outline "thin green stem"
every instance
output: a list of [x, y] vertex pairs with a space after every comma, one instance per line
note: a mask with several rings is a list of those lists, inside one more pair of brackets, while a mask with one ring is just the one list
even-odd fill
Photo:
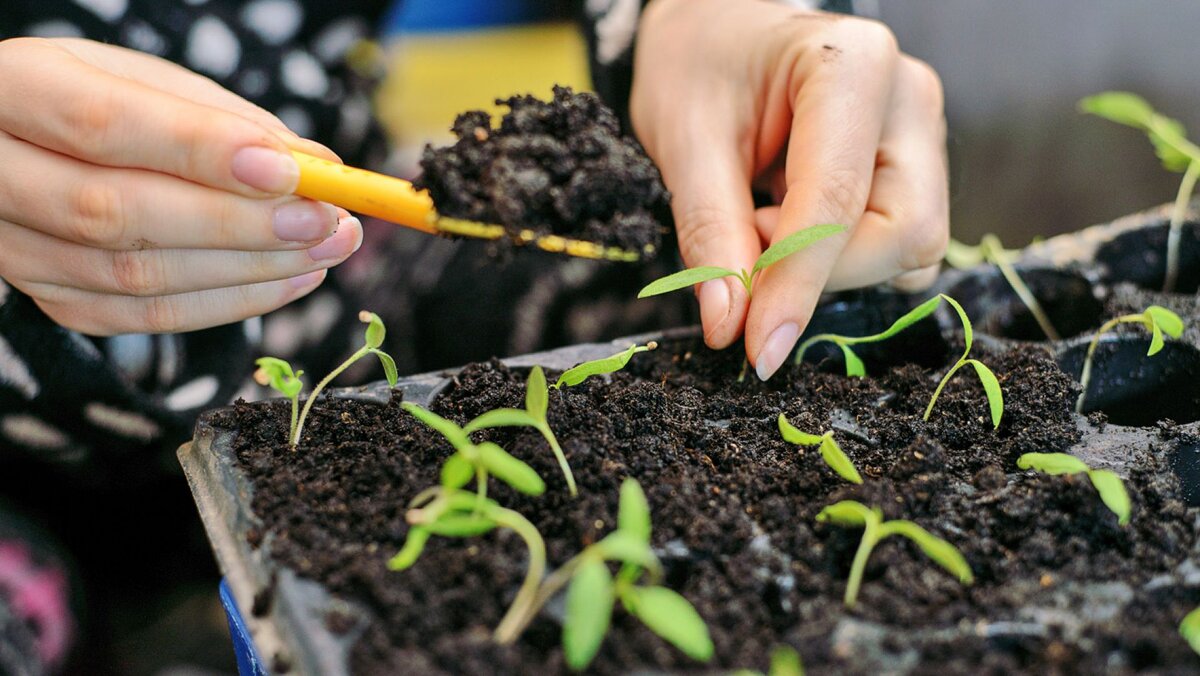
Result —
[[853, 561], [844, 597], [844, 605], [849, 608], [853, 608], [856, 603], [857, 597], [865, 572], [867, 562], [873, 550], [879, 539], [878, 529], [879, 525], [876, 519], [866, 519], [862, 539]]
[[1189, 164], [1180, 185], [1172, 211], [1168, 236], [1166, 270], [1163, 291], [1167, 293], [1173, 292], [1177, 283], [1179, 270], [1179, 253], [1183, 223], [1186, 216], [1188, 204], [1194, 191], [1197, 180], [1200, 176], [1200, 160], [1194, 158]]
[[488, 478], [487, 471], [480, 465], [476, 465], [477, 493], [476, 504], [473, 511], [476, 515], [481, 514], [487, 498]]
[[748, 299], [752, 297], [753, 277], [752, 279], [751, 274], [744, 269], [741, 269], [738, 275], [739, 278], [747, 292]]
[[966, 356], [965, 354], [946, 374], [939, 383], [924, 413], [923, 419], [927, 421], [940, 394], [955, 372], [968, 363]]
[[529, 563], [526, 575], [514, 601], [494, 632], [494, 637], [497, 642], [503, 644], [509, 643], [516, 639], [522, 618], [530, 614], [531, 609], [537, 610], [534, 604], [538, 596], [539, 586], [545, 573], [546, 561], [545, 544], [535, 526], [517, 512], [503, 508], [496, 508], [489, 514], [498, 525], [512, 530], [525, 541], [529, 554]]
[[576, 483], [571, 469], [568, 463], [564, 453], [551, 429], [549, 427], [547, 422], [543, 421], [536, 429], [541, 433], [552, 449], [560, 468], [566, 479], [568, 485], [570, 496], [575, 497], [578, 495]]
[[299, 402], [299, 396], [298, 392], [296, 396], [291, 398], [291, 413], [289, 431], [289, 441], [295, 436], [298, 422]]
[[371, 347], [365, 346], [357, 351], [318, 383], [309, 395], [297, 422], [291, 441], [293, 449], [298, 446], [302, 433], [304, 423], [312, 407], [321, 391], [336, 377], [358, 360], [370, 353]]
[[821, 341], [828, 341], [837, 344], [845, 337], [834, 334], [818, 334], [804, 341], [800, 344], [794, 359], [794, 365], [800, 365], [806, 352], [811, 346]]
[[1124, 315], [1113, 318], [1101, 325], [1089, 343], [1082, 368], [1080, 379], [1081, 392], [1077, 400], [1075, 409], [1076, 413], [1082, 414], [1088, 389], [1090, 384], [1094, 354], [1103, 335], [1121, 323], [1143, 323], [1146, 319], [1140, 314]]
[[[592, 550], [589, 546], [549, 575], [540, 585], [532, 601], [521, 609], [519, 616], [515, 617], [506, 625], [500, 625], [505, 629], [502, 635], [500, 626], [496, 629], [495, 638], [500, 644], [510, 643], [520, 636], [528, 625], [546, 603], [568, 583], [581, 563], [588, 558]], [[513, 615], [511, 609], [509, 615]]]
[[985, 259], [996, 266], [1022, 302], [1029, 310], [1048, 339], [1052, 341], [1059, 341], [1061, 338], [1038, 300], [1029, 288], [1020, 277], [1005, 255], [1002, 245], [995, 236], [990, 234], [983, 237], [980, 245]]

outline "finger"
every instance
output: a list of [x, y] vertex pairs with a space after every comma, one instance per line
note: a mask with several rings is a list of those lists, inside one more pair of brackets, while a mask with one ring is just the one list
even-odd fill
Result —
[[[750, 269], [761, 250], [754, 226], [753, 205], [750, 189], [749, 160], [740, 150], [732, 132], [739, 128], [735, 111], [721, 106], [722, 97], [712, 97], [713, 105], [672, 111], [672, 122], [660, 129], [651, 154], [661, 169], [665, 185], [672, 194], [672, 207], [682, 259], [687, 267], [718, 266], [734, 270]], [[715, 349], [726, 348], [741, 334], [749, 301], [747, 291], [736, 278], [727, 278], [703, 282], [697, 289], [706, 344]]]
[[27, 228], [0, 221], [0, 241], [5, 241], [5, 251], [0, 257], [0, 277], [22, 280], [35, 289], [35, 295], [45, 295], [36, 288], [65, 287], [98, 293], [148, 297], [238, 286], [290, 278], [339, 264], [359, 248], [362, 242], [362, 226], [355, 217], [341, 220], [338, 232], [327, 240], [307, 250], [280, 252], [253, 252], [179, 249], [151, 249], [120, 251], [101, 250], [61, 240]]
[[[32, 296], [41, 309], [58, 324], [89, 335], [102, 336], [130, 333], [168, 333], [192, 331], [230, 323], [265, 314], [310, 293], [326, 278], [327, 270], [320, 270], [289, 279], [228, 288], [146, 298], [102, 294], [60, 287], [52, 295]], [[20, 283], [15, 285], [27, 293]]]
[[[865, 210], [898, 55], [894, 39], [882, 25], [865, 21], [832, 22], [818, 54], [806, 55], [797, 66], [804, 75], [795, 95], [786, 166], [787, 190], [771, 240], [775, 242], [799, 230], [828, 222], [855, 226]], [[746, 325], [746, 352], [760, 379], [767, 380], [786, 359], [806, 324], [850, 232], [824, 239], [766, 269], [756, 282], [755, 294]]]
[[230, 111], [193, 102], [129, 79], [119, 77], [76, 58], [73, 54], [46, 41], [19, 39], [0, 42], [0, 86], [6, 93], [0, 100], [0, 129], [34, 144], [96, 164], [162, 172], [216, 188], [255, 197], [292, 193], [299, 182], [299, 168], [289, 149], [275, 131]]
[[934, 284], [940, 272], [941, 265], [933, 265], [928, 267], [903, 273], [889, 281], [890, 285], [897, 290], [906, 293], [913, 293], [925, 290]]
[[191, 248], [251, 251], [307, 248], [331, 235], [337, 225], [337, 211], [330, 205], [293, 197], [266, 200], [243, 197], [151, 171], [100, 167], [39, 148], [27, 142], [0, 135], [0, 219], [35, 228], [54, 237], [94, 247], [115, 250], [143, 248]]

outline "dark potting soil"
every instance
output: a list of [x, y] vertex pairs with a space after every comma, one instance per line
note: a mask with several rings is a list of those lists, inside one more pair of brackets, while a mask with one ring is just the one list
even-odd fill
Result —
[[[740, 348], [717, 353], [684, 341], [636, 357], [624, 372], [550, 394], [549, 417], [579, 482], [580, 496], [571, 499], [551, 453], [535, 431], [513, 428], [481, 432], [530, 464], [547, 480], [546, 495], [528, 499], [493, 481], [490, 495], [529, 518], [545, 537], [551, 569], [614, 529], [619, 482], [628, 475], [642, 483], [652, 508], [654, 545], [666, 568], [665, 583], [688, 597], [706, 621], [717, 649], [710, 668], [765, 668], [772, 647], [783, 642], [797, 648], [810, 672], [863, 674], [912, 669], [917, 674], [1195, 672], [1198, 658], [1177, 635], [1178, 620], [1200, 601], [1200, 593], [1149, 582], [1178, 566], [1194, 544], [1200, 510], [1187, 508], [1160, 447], [1129, 448], [1133, 521], [1121, 528], [1085, 479], [1018, 472], [1014, 460], [1025, 451], [1064, 451], [1081, 438], [1071, 410], [1078, 388], [1039, 347], [977, 352], [999, 376], [1007, 400], [1003, 424], [992, 432], [979, 382], [963, 373], [948, 385], [928, 423], [920, 416], [941, 372], [904, 364], [872, 378], [852, 379], [803, 365], [785, 370], [768, 384], [735, 381], [742, 364]], [[352, 653], [355, 674], [564, 673], [560, 644], [561, 601], [549, 604], [515, 646], [499, 647], [489, 639], [525, 574], [525, 549], [512, 533], [498, 532], [469, 540], [433, 538], [415, 567], [390, 573], [384, 564], [404, 541], [406, 504], [417, 492], [435, 483], [450, 446], [401, 410], [397, 396], [387, 406], [333, 399], [315, 407], [304, 443], [296, 453], [286, 448], [287, 412], [285, 405], [239, 404], [217, 424], [243, 430], [235, 442], [239, 463], [254, 485], [253, 510], [262, 519], [274, 559], [368, 609], [376, 617]], [[875, 548], [856, 609], [847, 612], [841, 599], [861, 531], [820, 524], [813, 518], [824, 505], [849, 498], [880, 507], [888, 518], [912, 519], [959, 547], [976, 573], [976, 584], [965, 588], [904, 540], [888, 540]], [[493, 361], [467, 366], [432, 408], [460, 423], [495, 407], [523, 405], [525, 374]], [[619, 610], [592, 668], [596, 673], [703, 670]], [[845, 483], [823, 464], [818, 453], [782, 442], [775, 421], [781, 411], [800, 429], [817, 433], [831, 428], [866, 480], [861, 487]]]
[[490, 114], [482, 110], [460, 113], [451, 129], [459, 139], [453, 145], [439, 148], [427, 146], [421, 161], [422, 173], [414, 185], [428, 190], [440, 215], [506, 226], [513, 233], [529, 228], [540, 234], [554, 234], [642, 252], [648, 246], [659, 249], [665, 220], [669, 218], [669, 197], [657, 168], [634, 138], [622, 136], [616, 115], [591, 93], [573, 93], [570, 88], [556, 86], [551, 102], [524, 95], [496, 101], [509, 107], [497, 129], [492, 127]]

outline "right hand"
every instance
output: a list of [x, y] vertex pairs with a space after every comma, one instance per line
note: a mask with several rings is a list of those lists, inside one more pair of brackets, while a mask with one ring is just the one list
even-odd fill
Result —
[[323, 282], [327, 269], [345, 260], [362, 242], [359, 221], [330, 205], [292, 196], [300, 174], [290, 148], [338, 161], [330, 150], [292, 134], [278, 118], [193, 72], [149, 55], [83, 40], [17, 38], [0, 42], [0, 278], [30, 296], [49, 317], [66, 327], [93, 335], [190, 331], [264, 314], [307, 294]]

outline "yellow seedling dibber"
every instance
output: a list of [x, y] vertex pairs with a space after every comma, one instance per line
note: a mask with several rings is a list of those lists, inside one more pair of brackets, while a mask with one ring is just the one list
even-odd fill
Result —
[[439, 216], [427, 192], [416, 189], [409, 181], [345, 165], [293, 151], [300, 168], [300, 181], [295, 193], [303, 197], [332, 204], [359, 213], [432, 234], [440, 233], [491, 240], [508, 237], [520, 245], [532, 244], [543, 250], [584, 258], [631, 262], [653, 253], [653, 249], [641, 252], [553, 235], [540, 235], [531, 230], [522, 230], [512, 236], [503, 226]]

